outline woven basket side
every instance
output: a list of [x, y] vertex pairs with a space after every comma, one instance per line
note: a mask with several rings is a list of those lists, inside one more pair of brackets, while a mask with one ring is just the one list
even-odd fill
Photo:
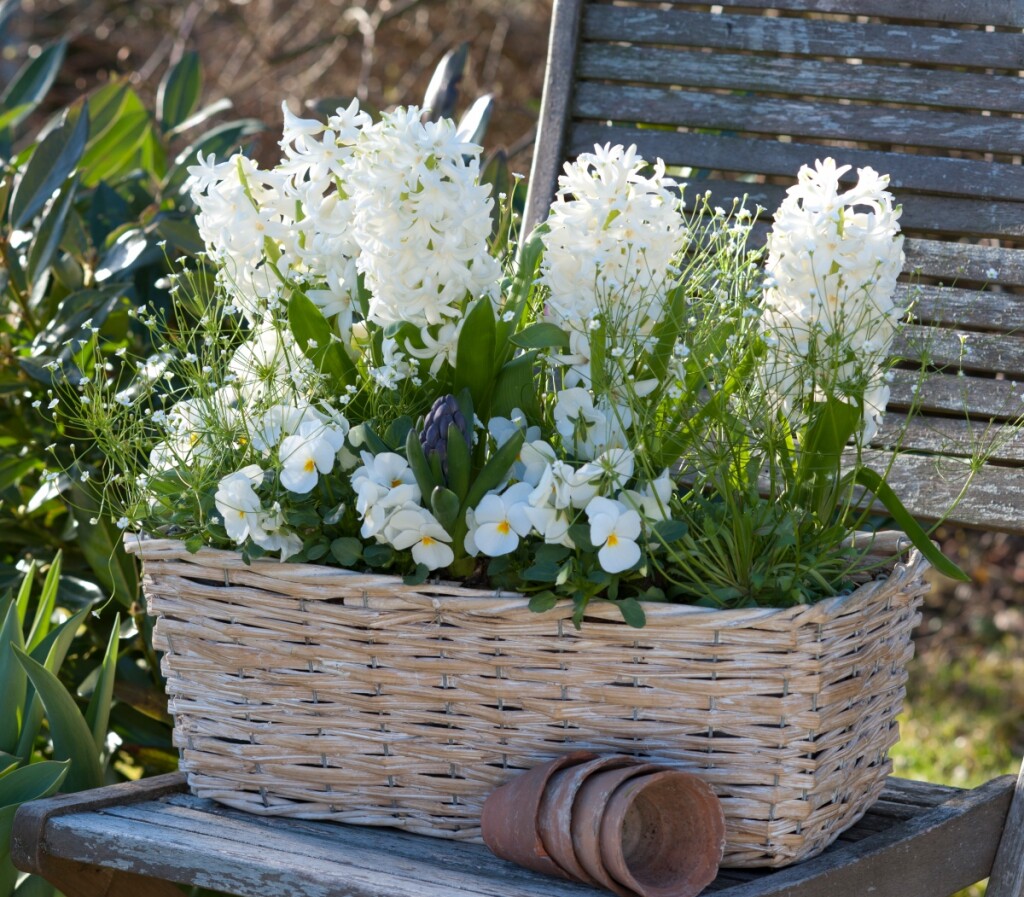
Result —
[[260, 583], [260, 569], [222, 568], [169, 551], [166, 561], [147, 557], [145, 587], [154, 614], [182, 762], [196, 792], [254, 812], [397, 826], [436, 836], [478, 839], [481, 802], [493, 787], [544, 759], [579, 747], [644, 756], [697, 771], [720, 793], [727, 816], [727, 865], [781, 865], [819, 851], [861, 815], [879, 790], [889, 769], [886, 752], [894, 741], [917, 605], [923, 592], [918, 561], [823, 608], [721, 615], [721, 628], [708, 626], [713, 613], [652, 613], [643, 631], [597, 617], [577, 631], [562, 616], [531, 614], [522, 598], [439, 594], [431, 586], [407, 587], [395, 601], [375, 601], [364, 580], [340, 577], [326, 590], [303, 576]]

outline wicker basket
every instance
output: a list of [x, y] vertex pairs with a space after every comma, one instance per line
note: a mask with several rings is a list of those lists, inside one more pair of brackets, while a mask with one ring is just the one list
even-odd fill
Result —
[[582, 748], [639, 755], [694, 770], [721, 796], [727, 819], [726, 866], [780, 866], [819, 853], [875, 801], [891, 768], [886, 753], [895, 742], [918, 605], [925, 590], [922, 558], [915, 552], [889, 576], [817, 605], [781, 610], [716, 611], [676, 605], [648, 605], [645, 629], [628, 628], [613, 607], [594, 604], [580, 632], [570, 622], [570, 607], [534, 615], [520, 596], [482, 592], [445, 584], [404, 585], [398, 578], [265, 560], [247, 566], [236, 553], [212, 550], [189, 554], [180, 541], [131, 539], [129, 548], [143, 557], [149, 611], [154, 615], [181, 762], [195, 794], [256, 813], [390, 826], [439, 837], [478, 840], [480, 811], [487, 793], [520, 770], [566, 751]]

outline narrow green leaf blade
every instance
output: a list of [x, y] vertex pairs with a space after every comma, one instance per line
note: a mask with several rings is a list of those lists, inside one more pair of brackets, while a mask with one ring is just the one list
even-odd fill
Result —
[[473, 405], [483, 421], [489, 419], [489, 398], [493, 385], [492, 373], [495, 360], [496, 332], [494, 311], [490, 298], [482, 297], [469, 306], [457, 344], [453, 392], [457, 393], [467, 387], [473, 399]]
[[868, 468], [859, 468], [854, 475], [854, 481], [874, 494], [882, 503], [900, 528], [937, 571], [955, 580], [970, 583], [970, 576], [951, 560], [945, 556], [931, 540], [925, 531], [904, 506], [896, 494], [877, 472]]
[[102, 782], [102, 771], [96, 751], [91, 731], [74, 700], [54, 674], [28, 655], [15, 649], [16, 655], [33, 685], [43, 705], [48, 721], [55, 759], [72, 761], [65, 783], [67, 791], [77, 791], [101, 786]]
[[102, 753], [105, 749], [119, 649], [120, 621], [120, 612], [115, 617], [97, 682], [88, 706], [85, 718], [92, 732], [97, 752]]
[[121, 605], [128, 607], [138, 598], [139, 582], [137, 566], [134, 560], [124, 552], [120, 531], [106, 515], [101, 513], [100, 504], [95, 495], [77, 483], [72, 488], [72, 502], [78, 526], [78, 546], [85, 556], [99, 583], [112, 594]]
[[26, 650], [31, 652], [40, 644], [50, 631], [50, 623], [55, 605], [62, 565], [62, 553], [58, 552], [50, 566], [43, 584], [41, 595], [38, 601], [31, 629], [28, 636]]
[[62, 40], [48, 46], [35, 58], [28, 61], [18, 72], [0, 97], [0, 105], [9, 108], [25, 105], [29, 106], [30, 111], [38, 106], [51, 87], [64, 60], [67, 44], [67, 40]]
[[14, 654], [14, 649], [24, 650], [24, 642], [16, 604], [10, 604], [0, 629], [0, 692], [3, 696], [3, 700], [0, 704], [0, 751], [7, 753], [15, 753], [18, 744], [21, 726], [21, 715], [25, 701], [27, 685], [26, 677]]

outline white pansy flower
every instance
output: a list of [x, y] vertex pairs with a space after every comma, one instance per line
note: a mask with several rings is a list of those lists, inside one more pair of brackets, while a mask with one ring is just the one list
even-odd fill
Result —
[[560, 544], [573, 549], [575, 544], [569, 535], [569, 531], [572, 521], [568, 511], [546, 506], [535, 506], [528, 504], [524, 510], [535, 531], [549, 544]]
[[667, 468], [657, 479], [645, 484], [638, 490], [623, 490], [618, 497], [619, 501], [639, 512], [645, 518], [651, 521], [656, 522], [668, 519], [670, 515], [669, 507], [671, 498], [675, 490], [675, 485], [671, 477], [670, 472]]
[[280, 476], [281, 485], [290, 491], [299, 494], [306, 494], [316, 486], [320, 474], [327, 474], [332, 470], [338, 453], [344, 444], [345, 432], [316, 420], [309, 420], [300, 424], [295, 434], [284, 438], [280, 443], [279, 455], [282, 465]]
[[411, 549], [413, 560], [418, 564], [423, 564], [430, 570], [446, 567], [454, 561], [454, 554], [450, 546], [451, 536], [430, 512], [418, 505], [408, 504], [395, 511], [390, 517], [384, 530], [384, 540], [398, 550]]
[[590, 540], [598, 549], [598, 560], [603, 570], [610, 573], [620, 573], [632, 567], [640, 560], [641, 550], [636, 540], [640, 537], [642, 525], [639, 513], [612, 499], [596, 497], [587, 505], [586, 511], [590, 525]]
[[375, 456], [364, 450], [361, 454], [363, 465], [353, 472], [351, 479], [352, 488], [356, 494], [356, 509], [363, 521], [360, 532], [363, 538], [377, 537], [380, 541], [390, 515], [398, 508], [417, 503], [421, 500], [421, 493], [411, 468], [405, 458], [397, 453], [383, 452]]
[[485, 496], [473, 511], [471, 544], [480, 552], [491, 557], [495, 557], [511, 553], [518, 547], [521, 538], [529, 534], [533, 526], [527, 512], [527, 500], [533, 488], [527, 483], [517, 483], [500, 494], [491, 493]]
[[260, 499], [253, 488], [262, 482], [264, 471], [255, 463], [220, 479], [214, 499], [216, 506], [223, 519], [228, 536], [240, 545], [255, 532], [259, 532], [259, 515], [262, 509]]

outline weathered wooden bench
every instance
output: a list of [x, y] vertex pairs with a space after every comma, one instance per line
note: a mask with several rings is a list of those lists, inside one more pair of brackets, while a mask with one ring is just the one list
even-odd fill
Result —
[[564, 161], [599, 144], [635, 144], [644, 158], [690, 169], [688, 195], [711, 191], [714, 202], [727, 210], [739, 196], [768, 210], [761, 236], [800, 166], [824, 157], [890, 174], [894, 194], [902, 204], [908, 279], [901, 289], [919, 292], [913, 321], [899, 350], [911, 363], [924, 347], [931, 369], [923, 383], [910, 363], [895, 372], [887, 426], [875, 439], [880, 466], [915, 400], [922, 412], [909, 424], [888, 480], [914, 515], [926, 521], [939, 519], [959, 495], [971, 468], [964, 460], [988, 439], [996, 448], [949, 519], [972, 527], [1024, 533], [1024, 434], [1011, 435], [1004, 426], [1024, 413], [1024, 125], [1024, 1], [1012, 0], [722, 0], [713, 6], [688, 0], [636, 0], [626, 7], [603, 0], [555, 0], [551, 47], [524, 231], [543, 220]]
[[[17, 867], [43, 875], [70, 897], [173, 897], [181, 894], [168, 880], [222, 890], [248, 897], [596, 897], [603, 892], [543, 876], [494, 858], [482, 845], [442, 841], [390, 830], [254, 816], [189, 796], [179, 773], [84, 793], [54, 797], [22, 806], [16, 819], [11, 853]], [[997, 852], [1014, 791], [1014, 776], [1004, 776], [972, 791], [892, 779], [873, 809], [822, 856], [778, 872], [723, 870], [709, 889], [722, 897], [835, 897], [870, 894], [874, 897], [942, 897], [992, 874], [989, 897], [1020, 897], [1024, 890], [1024, 791], [1014, 801], [1015, 836], [1009, 827]]]
[[[1024, 409], [1024, 130], [1024, 0], [722, 0], [714, 6], [675, 0], [634, 0], [628, 7], [598, 0], [556, 0], [541, 126], [528, 200], [527, 226], [537, 223], [552, 197], [562, 161], [598, 143], [636, 143], [644, 157], [691, 169], [691, 190], [710, 190], [724, 207], [743, 194], [771, 211], [800, 165], [826, 155], [888, 173], [904, 207], [908, 270], [915, 272], [920, 295], [905, 352], [909, 359], [923, 336], [932, 366], [917, 396], [924, 413], [911, 424], [890, 480], [917, 517], [935, 520], [959, 493], [968, 469], [965, 460], [983, 432], [998, 444], [951, 520], [990, 529], [1024, 533], [1024, 439], [1005, 429]], [[422, 838], [393, 831], [249, 816], [190, 797], [176, 775], [27, 804], [16, 817], [12, 858], [21, 869], [41, 873], [71, 897], [161, 897], [181, 893], [165, 881], [191, 883], [244, 895], [402, 897], [471, 894], [498, 897], [583, 897], [596, 891], [531, 874], [494, 858], [481, 846]], [[711, 888], [728, 897], [845, 897], [942, 897], [991, 874], [989, 897], [1024, 897], [1024, 768], [1019, 780], [1004, 776], [970, 792], [891, 778], [881, 801], [819, 858], [773, 873], [724, 871]], [[896, 371], [890, 418], [897, 420], [914, 404], [917, 375], [909, 368]], [[892, 438], [892, 429], [881, 432], [876, 447], [882, 454]]]

